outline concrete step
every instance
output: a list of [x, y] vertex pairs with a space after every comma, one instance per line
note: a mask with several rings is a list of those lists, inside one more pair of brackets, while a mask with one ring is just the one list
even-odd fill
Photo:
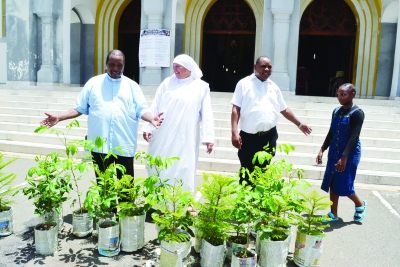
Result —
[[[17, 153], [33, 154], [37, 153], [42, 154], [47, 154], [51, 152], [51, 149], [57, 149], [58, 152], [63, 153], [64, 148], [62, 145], [63, 140], [53, 134], [20, 133], [0, 130], [0, 140], [9, 141], [8, 146], [3, 148], [8, 150], [6, 151]], [[379, 171], [389, 171], [400, 172], [400, 160], [393, 160], [393, 158], [378, 158], [374, 157], [375, 151], [372, 149], [366, 149], [372, 157], [370, 158], [364, 155], [359, 166], [360, 169]], [[277, 153], [276, 159], [284, 158], [289, 162], [304, 165], [315, 165], [315, 157], [319, 150], [314, 146], [317, 151], [313, 153], [302, 151], [301, 146], [297, 148], [297, 152], [292, 152], [288, 155]], [[228, 160], [237, 160], [237, 149], [232, 147], [218, 147], [216, 146], [211, 154], [207, 154], [204, 146], [200, 146], [200, 156], [204, 158]], [[147, 151], [147, 143], [139, 135], [138, 142], [138, 151]], [[389, 157], [389, 155], [397, 156], [400, 150], [382, 150], [379, 152]], [[32, 150], [28, 151], [17, 146], [25, 146], [27, 142], [33, 145], [32, 146]], [[68, 136], [67, 141], [83, 139], [85, 138], [82, 136]], [[41, 148], [41, 144], [45, 144], [47, 145]], [[39, 148], [33, 148], [35, 146]], [[327, 154], [325, 153], [325, 158]], [[324, 160], [326, 163], [326, 158]]]
[[[400, 185], [400, 175], [398, 172], [378, 171], [364, 170], [359, 168], [357, 172], [356, 181], [359, 183], [373, 184], [390, 185]], [[207, 160], [203, 158], [199, 158], [198, 169], [206, 171], [218, 170], [223, 172], [232, 173], [238, 173], [235, 171], [239, 166], [238, 160], [217, 160], [215, 159]], [[299, 168], [305, 170], [304, 178], [308, 179], [321, 180], [323, 179], [325, 168], [324, 166], [316, 166], [293, 164], [293, 168], [295, 169]]]
[[[16, 95], [14, 100], [9, 100], [1, 98], [0, 103], [1, 110], [0, 113], [7, 114], [19, 114], [27, 110], [40, 110], [40, 112], [61, 113], [73, 107], [75, 103], [75, 98], [68, 99], [68, 102], [61, 102], [67, 100], [65, 99], [55, 98], [48, 102], [40, 101], [35, 101], [26, 96], [22, 99], [18, 99]], [[391, 113], [385, 113], [383, 107], [380, 107], [378, 111], [364, 111], [366, 121], [379, 121], [381, 125], [387, 123], [389, 129], [399, 129], [400, 125], [400, 118], [399, 114]], [[333, 108], [331, 109], [314, 109], [296, 108], [290, 107], [296, 116], [300, 118], [303, 117], [312, 118], [316, 121], [323, 117], [324, 121], [319, 122], [329, 125], [331, 118]], [[220, 104], [213, 104], [212, 107], [217, 116], [217, 118], [230, 119], [232, 105]], [[150, 107], [152, 99], [147, 103]], [[7, 108], [12, 109], [6, 111]]]
[[[363, 128], [362, 135], [370, 137], [383, 138], [389, 138], [393, 139], [400, 138], [399, 131], [400, 133], [400, 122], [366, 119]], [[59, 114], [67, 110], [72, 107], [65, 105], [65, 108], [61, 110], [50, 110], [46, 108], [39, 108], [39, 109], [20, 107], [0, 107], [0, 115], [1, 121], [11, 121], [15, 118], [5, 118], [12, 115], [27, 116], [33, 116], [37, 117], [39, 122], [45, 117], [44, 112]], [[311, 126], [315, 133], [327, 133], [330, 125], [331, 119], [327, 116], [323, 118], [319, 117], [303, 116], [296, 114], [299, 120]], [[216, 121], [215, 127], [224, 128], [228, 129], [230, 132], [230, 120], [231, 112], [218, 112], [214, 111], [214, 117]], [[285, 131], [289, 127], [295, 128], [295, 126], [287, 121], [283, 116], [280, 116], [278, 128], [283, 126]], [[393, 116], [386, 115], [386, 117], [396, 120], [399, 115], [392, 114]], [[26, 123], [27, 119], [22, 119], [18, 116], [18, 122], [22, 122]], [[51, 104], [56, 106], [59, 104]]]
[[[63, 153], [64, 148], [56, 135], [38, 135], [33, 132], [44, 117], [44, 112], [59, 114], [73, 107], [77, 96], [82, 88], [78, 87], [57, 87], [47, 90], [32, 90], [29, 86], [26, 90], [0, 89], [0, 150], [11, 153], [32, 155], [45, 154], [55, 151]], [[359, 182], [395, 185], [400, 185], [399, 173], [400, 159], [400, 101], [361, 99], [356, 99], [356, 103], [364, 110], [366, 117], [360, 139], [363, 146], [362, 159], [358, 169], [357, 180]], [[288, 105], [301, 121], [310, 125], [313, 129], [312, 135], [306, 136], [302, 133], [291, 123], [284, 118], [280, 118], [278, 126], [279, 137], [278, 143], [291, 143], [296, 146], [296, 151], [284, 156], [278, 153], [274, 160], [284, 159], [298, 167], [306, 169], [306, 178], [315, 179], [322, 179], [325, 168], [320, 166], [316, 166], [315, 159], [328, 131], [331, 119], [332, 110], [339, 105], [336, 98], [294, 96], [284, 92], [284, 97]], [[210, 155], [205, 152], [205, 147], [201, 145], [198, 170], [236, 173], [239, 168], [239, 162], [237, 156], [237, 150], [231, 146], [230, 119], [232, 106], [230, 103], [233, 93], [224, 93], [212, 92], [211, 95], [215, 120], [216, 136], [214, 150]], [[72, 129], [67, 140], [78, 139], [83, 139], [87, 132], [87, 116], [82, 116], [77, 119], [82, 127]], [[156, 87], [142, 87], [149, 106], [153, 100]], [[147, 143], [143, 139], [140, 132], [142, 121], [139, 126], [138, 141], [138, 151], [147, 151]], [[65, 126], [71, 121], [63, 121], [53, 128], [66, 132]], [[82, 155], [88, 152], [80, 151]]]
[[[288, 123], [278, 123], [279, 138], [278, 141], [285, 142], [291, 142], [295, 141], [307, 144], [321, 146], [325, 139], [326, 134], [328, 131], [328, 127], [313, 127], [313, 132], [310, 136], [306, 136], [302, 133], [292, 124], [288, 122]], [[387, 148], [400, 149], [400, 138], [399, 131], [389, 130], [377, 130], [366, 128], [364, 128], [360, 138], [362, 145], [368, 147]], [[17, 136], [19, 132], [26, 133], [33, 133], [38, 126], [43, 117], [37, 116], [27, 117], [18, 115], [12, 116], [5, 115], [0, 114], [0, 130], [5, 131], [14, 131]], [[223, 147], [231, 147], [230, 135], [231, 137], [230, 128], [224, 128], [216, 127], [216, 146]], [[78, 118], [81, 127], [72, 129], [68, 135], [84, 137], [87, 133], [87, 123], [86, 116], [82, 116]], [[71, 121], [64, 121], [53, 127], [56, 129], [66, 133], [65, 125], [69, 124]], [[142, 133], [138, 132], [139, 135], [140, 141]], [[139, 126], [139, 132], [142, 125], [142, 121]], [[395, 136], [395, 138], [391, 138], [389, 137]]]

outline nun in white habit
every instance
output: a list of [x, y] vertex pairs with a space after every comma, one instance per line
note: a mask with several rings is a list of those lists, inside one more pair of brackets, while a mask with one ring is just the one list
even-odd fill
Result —
[[[196, 171], [199, 153], [200, 131], [200, 122], [202, 122], [201, 139], [201, 143], [206, 146], [207, 153], [211, 153], [213, 148], [214, 140], [214, 123], [210, 97], [210, 89], [208, 84], [200, 79], [203, 74], [194, 60], [188, 55], [183, 54], [176, 57], [173, 62], [173, 68], [174, 74], [163, 81], [158, 88], [151, 109], [152, 114], [158, 114], [162, 112], [164, 120], [161, 126], [157, 130], [150, 123], [145, 123], [142, 129], [144, 139], [149, 142], [148, 153], [154, 157], [157, 156], [179, 157], [180, 161], [174, 161], [172, 166], [161, 172], [161, 179], [167, 179], [173, 184], [175, 178], [183, 180], [185, 190], [194, 192], [195, 188], [195, 183]], [[156, 171], [148, 168], [149, 176]]]

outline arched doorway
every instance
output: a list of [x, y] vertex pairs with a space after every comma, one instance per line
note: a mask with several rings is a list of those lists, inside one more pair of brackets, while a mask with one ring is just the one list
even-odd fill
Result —
[[203, 79], [210, 84], [211, 91], [228, 92], [233, 92], [238, 81], [242, 78], [252, 73], [254, 61], [256, 22], [253, 12], [244, 0], [218, 0], [210, 9], [205, 19], [203, 29], [202, 65]]
[[94, 17], [93, 15], [87, 6], [80, 4], [72, 7], [70, 14], [70, 83], [76, 85], [84, 85], [90, 78], [94, 76], [94, 70], [93, 66], [94, 56]]
[[356, 34], [357, 29], [356, 20], [352, 11], [345, 1], [341, 0], [314, 0], [306, 9], [301, 17], [298, 56], [298, 65], [296, 89], [296, 95], [302, 95], [325, 96], [335, 96], [338, 86], [346, 82], [352, 82], [353, 78], [353, 74]]
[[122, 14], [119, 22], [118, 33], [118, 45], [119, 49], [125, 54], [125, 60], [126, 62], [124, 71], [124, 75], [130, 78], [139, 83], [139, 59], [138, 57], [140, 33], [141, 11], [141, 0], [134, 0], [128, 4]]

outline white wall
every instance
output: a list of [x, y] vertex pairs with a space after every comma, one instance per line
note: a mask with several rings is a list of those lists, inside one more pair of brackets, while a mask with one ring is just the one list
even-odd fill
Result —
[[[7, 79], [7, 69], [6, 50], [7, 46], [5, 42], [6, 41], [2, 42], [1, 41], [3, 34], [3, 20], [1, 16], [0, 23], [0, 83], [6, 83]], [[2, 11], [3, 5], [2, 3], [6, 0], [1, 0], [0, 3], [0, 14], [2, 17], [3, 13], [3, 9]]]
[[7, 79], [7, 65], [6, 54], [7, 46], [5, 42], [1, 43], [0, 44], [0, 83], [6, 83]]

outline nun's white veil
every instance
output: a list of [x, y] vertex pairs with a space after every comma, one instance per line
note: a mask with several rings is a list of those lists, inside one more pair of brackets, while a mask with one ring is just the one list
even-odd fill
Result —
[[202, 71], [200, 69], [195, 61], [189, 56], [185, 54], [181, 54], [181, 55], [176, 56], [172, 62], [180, 65], [191, 71], [191, 77], [193, 77], [195, 79], [200, 79], [203, 75]]

